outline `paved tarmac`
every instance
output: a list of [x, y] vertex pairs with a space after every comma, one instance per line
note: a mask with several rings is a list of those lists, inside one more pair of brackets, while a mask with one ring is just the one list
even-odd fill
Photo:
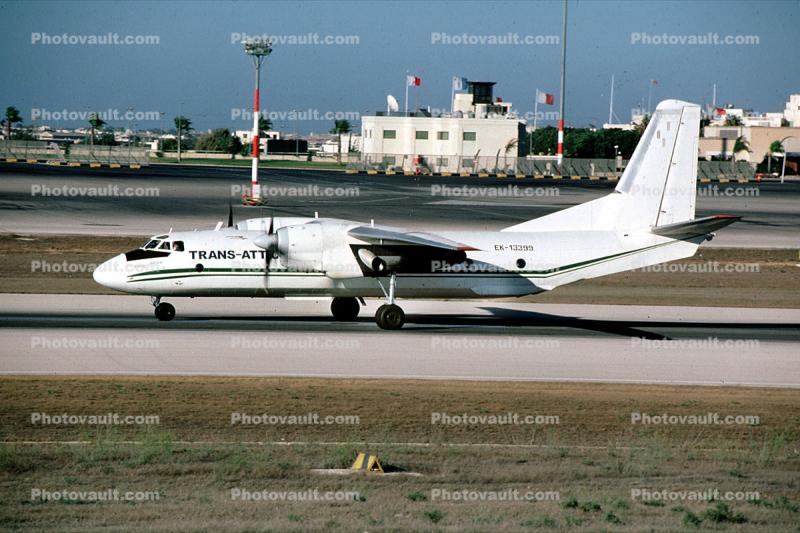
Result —
[[611, 382], [800, 387], [799, 351], [800, 333], [800, 310], [725, 308], [700, 308], [422, 301], [401, 302], [408, 315], [408, 324], [399, 332], [380, 331], [371, 318], [379, 302], [369, 300], [357, 323], [332, 322], [326, 300], [224, 299], [171, 299], [178, 313], [174, 322], [156, 322], [147, 297], [125, 296], [37, 295], [0, 294], [0, 374], [107, 374], [290, 376]]

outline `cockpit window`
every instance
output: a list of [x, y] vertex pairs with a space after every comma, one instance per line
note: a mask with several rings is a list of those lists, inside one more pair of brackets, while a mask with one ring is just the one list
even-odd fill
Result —
[[159, 249], [164, 250], [170, 250], [170, 243], [167, 241], [164, 242], [163, 241], [159, 247]]
[[173, 243], [173, 250], [176, 251], [184, 251], [184, 245], [183, 241], [176, 241], [174, 242]]
[[156, 240], [150, 240], [149, 242], [145, 244], [144, 249], [155, 249], [159, 245], [160, 241]]

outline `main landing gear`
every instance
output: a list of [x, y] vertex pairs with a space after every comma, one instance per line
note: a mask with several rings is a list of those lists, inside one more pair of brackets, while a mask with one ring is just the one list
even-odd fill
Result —
[[174, 306], [168, 303], [159, 301], [162, 299], [159, 297], [151, 297], [151, 302], [154, 307], [154, 313], [156, 317], [159, 321], [171, 321], [175, 316], [176, 312]]
[[375, 320], [377, 324], [381, 329], [390, 330], [398, 330], [405, 324], [405, 315], [402, 309], [394, 303], [395, 299], [396, 283], [396, 273], [390, 273], [389, 289], [388, 294], [378, 279], [378, 281], [383, 291], [387, 298], [387, 303], [379, 307], [375, 315]]

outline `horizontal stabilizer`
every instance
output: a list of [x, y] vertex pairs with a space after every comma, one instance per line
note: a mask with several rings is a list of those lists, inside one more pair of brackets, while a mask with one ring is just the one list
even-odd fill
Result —
[[658, 235], [679, 240], [689, 239], [713, 232], [731, 224], [741, 219], [742, 217], [726, 215], [713, 215], [713, 216], [701, 218], [689, 221], [666, 225], [652, 228], [651, 232]]

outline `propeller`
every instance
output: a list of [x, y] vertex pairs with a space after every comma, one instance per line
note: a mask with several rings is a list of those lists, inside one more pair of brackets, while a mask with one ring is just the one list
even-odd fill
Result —
[[269, 227], [266, 233], [260, 236], [254, 240], [254, 243], [261, 248], [267, 251], [265, 264], [265, 269], [268, 274], [270, 270], [271, 259], [272, 260], [276, 253], [278, 245], [278, 237], [274, 230], [274, 217], [271, 217]]

